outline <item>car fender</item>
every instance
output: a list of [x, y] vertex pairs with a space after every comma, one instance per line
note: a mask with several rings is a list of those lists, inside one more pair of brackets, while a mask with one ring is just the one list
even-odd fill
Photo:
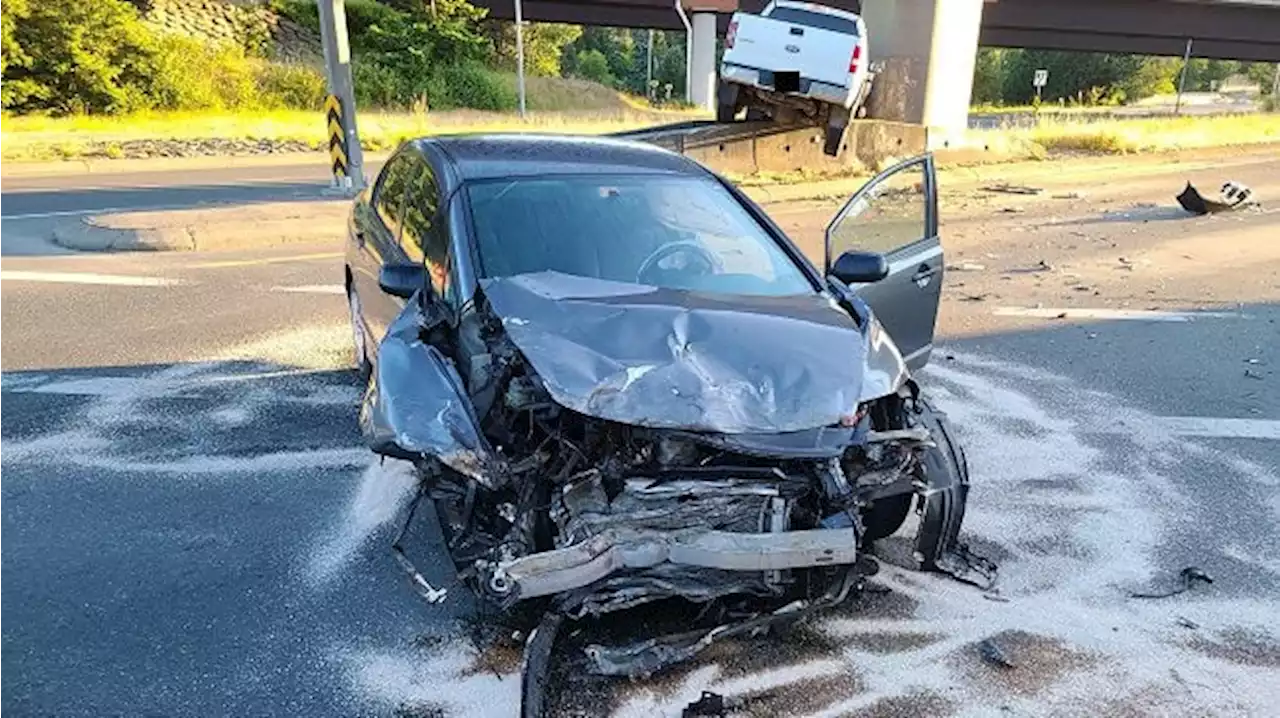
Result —
[[376, 365], [361, 407], [360, 426], [366, 442], [375, 453], [411, 460], [433, 459], [491, 489], [499, 488], [505, 481], [505, 464], [488, 443], [481, 430], [473, 407], [454, 366], [438, 349], [424, 342], [420, 336], [424, 321], [419, 294], [413, 296], [389, 328], [378, 349]]

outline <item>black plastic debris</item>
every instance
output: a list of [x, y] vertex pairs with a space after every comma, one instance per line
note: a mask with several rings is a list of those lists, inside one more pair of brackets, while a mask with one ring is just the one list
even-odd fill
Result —
[[739, 702], [735, 700], [710, 691], [703, 691], [699, 699], [687, 705], [682, 712], [682, 718], [703, 718], [707, 717], [718, 718], [725, 718], [730, 710], [734, 710]]
[[1014, 669], [1016, 666], [1001, 647], [992, 638], [988, 638], [981, 641], [977, 646], [980, 657], [986, 662], [1006, 670]]
[[1231, 210], [1248, 203], [1252, 196], [1252, 190], [1245, 185], [1232, 181], [1228, 181], [1221, 187], [1218, 199], [1210, 199], [1203, 197], [1189, 181], [1184, 189], [1176, 198], [1180, 205], [1187, 211], [1198, 215], [1202, 215]]
[[1213, 583], [1212, 577], [1198, 567], [1190, 566], [1185, 568], [1179, 573], [1180, 585], [1166, 592], [1153, 593], [1135, 592], [1130, 594], [1130, 598], [1153, 599], [1160, 599], [1175, 596], [1190, 590], [1195, 583]]

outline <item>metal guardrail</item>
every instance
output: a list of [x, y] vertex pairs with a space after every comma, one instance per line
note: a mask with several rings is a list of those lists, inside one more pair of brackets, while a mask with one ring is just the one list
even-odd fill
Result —
[[648, 142], [682, 154], [690, 150], [715, 145], [729, 144], [807, 128], [812, 125], [791, 123], [780, 124], [769, 121], [747, 121], [724, 123], [708, 120], [694, 120], [614, 133], [608, 136], [624, 139]]

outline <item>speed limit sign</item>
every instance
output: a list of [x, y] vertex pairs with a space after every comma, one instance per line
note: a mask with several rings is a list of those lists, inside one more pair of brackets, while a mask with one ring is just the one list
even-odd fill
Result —
[[1047, 84], [1048, 70], [1046, 69], [1037, 69], [1034, 73], [1033, 86], [1037, 88], [1042, 88]]

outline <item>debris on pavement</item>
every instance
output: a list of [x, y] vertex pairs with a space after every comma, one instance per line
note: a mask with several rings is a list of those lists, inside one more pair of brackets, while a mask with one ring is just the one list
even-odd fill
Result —
[[1260, 374], [1249, 369], [1244, 370], [1244, 377], [1257, 380], [1262, 380], [1265, 378]]
[[734, 710], [740, 705], [741, 701], [726, 697], [710, 691], [703, 691], [699, 699], [688, 704], [682, 711], [682, 718], [701, 718], [705, 717], [718, 718], [725, 718], [730, 710]]
[[986, 662], [1006, 670], [1013, 669], [1017, 667], [1001, 647], [991, 638], [987, 638], [978, 643], [978, 651], [981, 658]]
[[1253, 194], [1251, 189], [1240, 183], [1233, 181], [1228, 181], [1221, 186], [1218, 199], [1210, 199], [1203, 197], [1189, 181], [1184, 189], [1176, 198], [1179, 203], [1184, 209], [1197, 215], [1202, 215], [1232, 210], [1250, 202]]
[[948, 271], [958, 271], [962, 272], [969, 271], [982, 271], [986, 270], [986, 266], [982, 264], [967, 261], [954, 264], [949, 264], [944, 268]]
[[1178, 625], [1191, 630], [1196, 630], [1200, 627], [1199, 624], [1185, 617], [1179, 616], [1176, 620]]
[[1183, 569], [1179, 574], [1181, 584], [1169, 591], [1156, 593], [1133, 592], [1129, 594], [1131, 598], [1152, 599], [1161, 599], [1175, 596], [1190, 590], [1193, 585], [1200, 582], [1212, 584], [1214, 579], [1197, 566], [1190, 566]]
[[996, 184], [983, 187], [980, 189], [985, 192], [994, 193], [1024, 195], [1038, 195], [1044, 192], [1042, 188], [1020, 185], [1015, 185], [1004, 183]]

